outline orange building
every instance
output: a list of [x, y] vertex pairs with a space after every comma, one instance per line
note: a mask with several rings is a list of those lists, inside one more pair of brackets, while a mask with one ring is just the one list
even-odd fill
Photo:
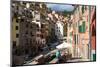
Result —
[[73, 15], [74, 15], [73, 18], [73, 24], [72, 22], [73, 32], [72, 34], [73, 38], [73, 45], [72, 43], [73, 47], [73, 57], [82, 58], [86, 60], [90, 60], [90, 48], [91, 50], [90, 43], [90, 35], [89, 37], [90, 33], [89, 30], [90, 20], [89, 22], [90, 16], [89, 16], [91, 13], [89, 11], [90, 6], [85, 6], [87, 5], [83, 6], [78, 5], [74, 7], [76, 8], [75, 9]]

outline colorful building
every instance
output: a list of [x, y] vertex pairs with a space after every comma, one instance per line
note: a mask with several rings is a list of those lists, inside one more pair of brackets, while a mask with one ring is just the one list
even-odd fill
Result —
[[[24, 55], [28, 54], [32, 54], [36, 52], [38, 53], [38, 50], [39, 52], [41, 47], [45, 47], [46, 45], [47, 40], [46, 39], [49, 33], [48, 32], [48, 21], [45, 19], [44, 19], [47, 15], [46, 13], [48, 12], [46, 11], [47, 9], [45, 4], [43, 3], [33, 3], [23, 2], [25, 1], [21, 2], [19, 1], [17, 2], [13, 2], [12, 5], [12, 13], [13, 11], [12, 20], [12, 41], [13, 47], [16, 47], [16, 49], [14, 49], [15, 51], [15, 54], [17, 54], [16, 52], [19, 52], [19, 54]], [[18, 46], [18, 51], [15, 50], [17, 50], [17, 46]], [[21, 51], [19, 51], [20, 48]], [[34, 52], [31, 51], [34, 50]], [[22, 48], [24, 49], [21, 49]]]
[[90, 60], [90, 52], [91, 54], [90, 49], [91, 49], [90, 44], [91, 46], [90, 41], [90, 23], [89, 18], [90, 20], [90, 14], [92, 13], [89, 12], [90, 8], [89, 10], [90, 6], [77, 6], [79, 5], [75, 6], [75, 9], [73, 15], [74, 15], [73, 20], [73, 24], [72, 22], [73, 28], [73, 53], [74, 57], [82, 58], [88, 60]]
[[91, 7], [91, 13], [90, 26], [91, 38], [91, 59], [92, 61], [96, 61], [96, 7], [94, 6], [95, 7]]

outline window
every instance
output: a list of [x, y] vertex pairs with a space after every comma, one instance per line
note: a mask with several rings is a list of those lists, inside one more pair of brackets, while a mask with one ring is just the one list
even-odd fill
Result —
[[25, 34], [28, 34], [28, 32], [27, 30]]
[[37, 34], [37, 37], [40, 37], [40, 34]]
[[20, 37], [19, 36], [19, 34], [16, 34], [16, 38]]
[[26, 24], [26, 27], [28, 27], [28, 24]]
[[33, 28], [32, 24], [30, 27], [31, 28]]
[[36, 18], [36, 22], [39, 22], [41, 20], [37, 20]]
[[78, 33], [77, 35], [77, 45], [78, 43]]
[[96, 36], [96, 30], [93, 24], [92, 29], [92, 36]]
[[72, 36], [72, 32], [70, 32], [70, 36]]
[[75, 44], [78, 44], [78, 34], [75, 34], [74, 36], [74, 40]]
[[30, 45], [32, 45], [32, 40], [30, 40]]
[[43, 34], [42, 36], [41, 34], [41, 38], [44, 38]]
[[24, 19], [21, 19], [21, 22], [24, 22]]
[[82, 23], [82, 25], [79, 25], [79, 32], [81, 33], [85, 33], [86, 29], [86, 25], [84, 20]]
[[28, 43], [28, 38], [26, 38], [25, 40], [26, 42], [26, 46]]
[[38, 29], [37, 27], [37, 31], [40, 31], [39, 27]]
[[16, 9], [18, 10], [19, 8], [17, 5]]
[[82, 26], [80, 24], [79, 28], [79, 32], [82, 32]]
[[67, 24], [65, 24], [64, 27], [63, 32], [64, 30], [64, 36], [67, 36]]
[[37, 29], [39, 26], [37, 23], [36, 25]]
[[16, 30], [18, 30], [18, 26], [16, 26]]
[[85, 22], [84, 20], [82, 26], [83, 24], [82, 28], [83, 26], [83, 31], [84, 33], [86, 29], [85, 28]]
[[33, 36], [33, 34], [34, 33], [30, 32], [30, 35]]
[[13, 41], [13, 48], [17, 47], [16, 46], [16, 41]]
[[74, 37], [75, 45], [76, 43], [76, 35], [75, 33]]
[[17, 24], [18, 23], [18, 19], [16, 19]]
[[41, 24], [41, 28], [44, 28], [44, 26], [45, 25]]
[[45, 24], [41, 24], [41, 28], [46, 28], [46, 25]]
[[58, 29], [60, 28], [56, 26], [56, 29]]
[[58, 28], [57, 32], [59, 33], [60, 31]]
[[82, 6], [82, 13], [84, 13], [84, 6]]

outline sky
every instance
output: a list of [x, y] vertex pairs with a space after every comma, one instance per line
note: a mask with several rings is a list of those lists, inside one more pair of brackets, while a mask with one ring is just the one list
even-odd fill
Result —
[[60, 11], [65, 11], [63, 10], [72, 11], [74, 8], [75, 7], [71, 5], [59, 4], [49, 4], [51, 3], [47, 4], [47, 7], [53, 9], [51, 10]]

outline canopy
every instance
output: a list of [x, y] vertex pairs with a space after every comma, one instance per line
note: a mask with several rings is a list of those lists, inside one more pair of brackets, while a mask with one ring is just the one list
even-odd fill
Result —
[[59, 49], [66, 48], [71, 48], [73, 46], [71, 44], [64, 42], [63, 43], [55, 47]]

